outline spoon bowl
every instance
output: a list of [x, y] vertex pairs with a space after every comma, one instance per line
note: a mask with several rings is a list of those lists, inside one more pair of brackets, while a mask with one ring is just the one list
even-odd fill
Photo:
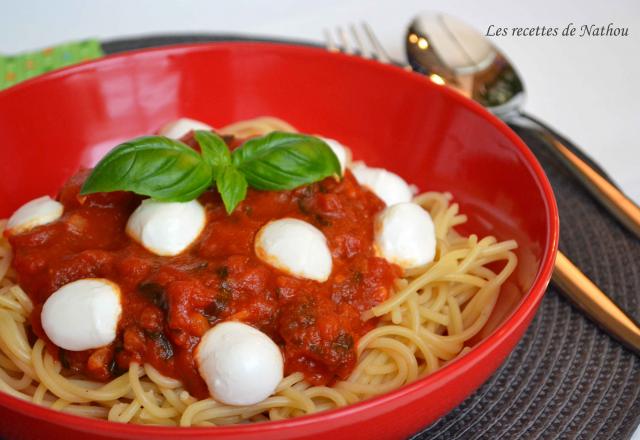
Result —
[[426, 13], [418, 16], [412, 21], [407, 32], [406, 47], [409, 62], [415, 71], [428, 75], [438, 75], [449, 85], [454, 87], [465, 95], [487, 108], [499, 117], [504, 118], [519, 111], [525, 100], [525, 89], [520, 77], [508, 59], [487, 39], [475, 29], [462, 21], [442, 13]]

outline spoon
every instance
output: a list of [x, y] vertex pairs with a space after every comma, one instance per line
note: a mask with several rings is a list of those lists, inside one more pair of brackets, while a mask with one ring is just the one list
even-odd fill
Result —
[[513, 125], [531, 129], [548, 145], [550, 149], [581, 182], [601, 204], [635, 235], [640, 239], [640, 208], [617, 188], [570, 150], [542, 124], [522, 112], [521, 108], [525, 101], [525, 89], [519, 75], [511, 63], [488, 39], [464, 22], [443, 13], [424, 13], [415, 18], [409, 28], [406, 41], [406, 50], [409, 61], [414, 70], [429, 75], [437, 82], [443, 82], [484, 106], [498, 117]]
[[[584, 185], [598, 201], [635, 235], [640, 238], [640, 209], [620, 191], [570, 150], [542, 124], [520, 111], [525, 99], [524, 85], [515, 69], [504, 55], [486, 38], [464, 22], [443, 13], [425, 13], [416, 17], [410, 25], [405, 43], [409, 62], [415, 71], [428, 75], [436, 83], [449, 86], [479, 103], [504, 121], [512, 125], [531, 129]], [[591, 281], [562, 253], [558, 251], [553, 278], [554, 284], [580, 308], [611, 335], [640, 355], [640, 326]]]

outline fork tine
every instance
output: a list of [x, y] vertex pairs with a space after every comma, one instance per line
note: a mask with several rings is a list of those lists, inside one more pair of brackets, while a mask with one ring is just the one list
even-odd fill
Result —
[[361, 25], [364, 31], [368, 38], [370, 43], [373, 48], [372, 52], [380, 62], [385, 63], [389, 63], [391, 62], [390, 58], [383, 47], [371, 28], [366, 22], [362, 22]]
[[352, 48], [346, 33], [343, 27], [339, 26], [336, 29], [337, 36], [340, 44], [341, 44], [341, 49], [344, 53], [349, 54], [353, 54], [354, 52]]
[[369, 53], [366, 49], [359, 34], [358, 29], [354, 24], [350, 24], [349, 29], [356, 46], [355, 50], [361, 57], [368, 58], [370, 57]]
[[340, 51], [334, 41], [330, 30], [325, 28], [323, 31], [325, 40], [326, 49], [332, 52], [338, 52]]

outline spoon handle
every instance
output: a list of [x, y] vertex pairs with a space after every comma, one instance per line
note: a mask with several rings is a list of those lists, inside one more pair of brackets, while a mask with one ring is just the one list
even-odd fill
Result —
[[572, 174], [581, 181], [586, 189], [621, 223], [638, 238], [640, 238], [640, 208], [614, 185], [568, 148], [552, 133], [536, 120], [525, 115], [520, 116], [509, 120], [509, 122], [520, 123], [534, 130], [538, 136], [550, 146], [552, 151], [565, 165]]
[[619, 340], [636, 354], [640, 355], [640, 328], [637, 323], [580, 271], [562, 252], [558, 252], [556, 259], [555, 268], [552, 279], [562, 292], [588, 316], [604, 329], [609, 335]]

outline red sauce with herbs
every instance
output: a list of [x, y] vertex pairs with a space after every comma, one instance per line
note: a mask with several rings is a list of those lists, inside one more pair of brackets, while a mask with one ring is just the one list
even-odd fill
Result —
[[[65, 284], [84, 278], [106, 278], [120, 284], [124, 309], [116, 340], [107, 347], [79, 352], [65, 351], [48, 342], [48, 349], [69, 369], [97, 380], [106, 381], [126, 371], [131, 361], [151, 364], [165, 375], [181, 380], [192, 394], [201, 398], [209, 395], [194, 360], [194, 350], [204, 332], [221, 321], [236, 320], [252, 325], [269, 335], [281, 347], [285, 360], [285, 374], [301, 371], [312, 384], [325, 384], [349, 375], [356, 363], [356, 343], [376, 322], [360, 320], [361, 313], [389, 297], [394, 278], [400, 275], [399, 268], [375, 256], [373, 250], [373, 217], [385, 206], [376, 196], [359, 186], [350, 172], [339, 182], [332, 178], [291, 191], [269, 192], [250, 189], [247, 197], [229, 217], [214, 189], [206, 192], [198, 199], [206, 207], [207, 223], [205, 230], [188, 250], [176, 257], [161, 257], [150, 253], [125, 234], [126, 221], [142, 199], [135, 194], [120, 192], [79, 196], [79, 190], [89, 171], [82, 171], [70, 179], [60, 192], [58, 198], [65, 208], [63, 217], [55, 222], [9, 238], [15, 254], [13, 262], [19, 282], [36, 306], [31, 318], [33, 333], [47, 341], [40, 323], [40, 307], [50, 295]], [[323, 283], [295, 278], [269, 266], [254, 256], [254, 235], [268, 221], [284, 217], [295, 217], [313, 224], [325, 234], [333, 257], [333, 270], [329, 280]]]

